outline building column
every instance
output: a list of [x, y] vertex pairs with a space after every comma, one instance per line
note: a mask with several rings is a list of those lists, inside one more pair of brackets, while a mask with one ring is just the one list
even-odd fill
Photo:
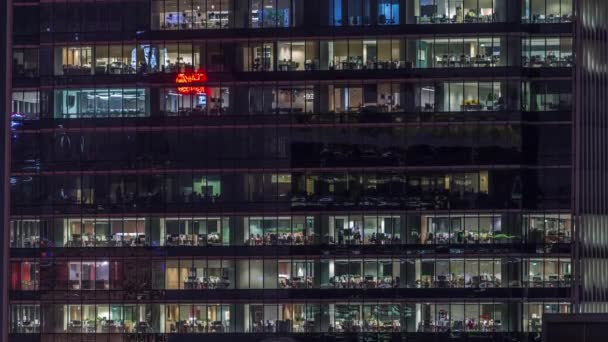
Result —
[[405, 18], [404, 22], [407, 24], [415, 24], [416, 22], [416, 17], [415, 0], [406, 0], [406, 3], [403, 10], [401, 10], [402, 15], [403, 14], [402, 18]]
[[497, 14], [496, 19], [498, 21], [506, 21], [510, 23], [519, 23], [523, 14], [522, 9], [522, 1], [506, 1], [506, 5], [503, 5], [503, 9], [505, 7], [506, 12], [504, 16], [501, 13], [500, 8], [496, 10]]
[[234, 8], [232, 9], [234, 18], [234, 28], [245, 28], [249, 27], [249, 0], [235, 0], [234, 4]]
[[[4, 109], [3, 121], [0, 125], [3, 133], [2, 146], [3, 154], [2, 181], [4, 186], [0, 186], [0, 204], [2, 208], [0, 212], [0, 219], [4, 226], [2, 242], [1, 264], [4, 271], [9, 270], [10, 245], [10, 221], [9, 217], [10, 213], [9, 199], [10, 191], [9, 183], [10, 171], [10, 144], [11, 134], [10, 132], [11, 114], [12, 84], [12, 77], [6, 77], [12, 73], [12, 50], [11, 39], [13, 30], [12, 19], [12, 0], [0, 2], [0, 23], [4, 23], [3, 33], [0, 38], [0, 51], [4, 52], [0, 58], [0, 73], [5, 76], [1, 88], [0, 103]], [[9, 282], [6, 280], [1, 282], [0, 287], [0, 342], [8, 342], [9, 303], [8, 288]]]
[[248, 238], [245, 234], [245, 231], [243, 221], [243, 217], [239, 216], [231, 216], [229, 219], [229, 224], [231, 231], [231, 244], [237, 246], [244, 245], [245, 240]]
[[156, 87], [152, 87], [146, 91], [146, 92], [149, 97], [146, 102], [146, 109], [150, 117], [156, 117], [167, 116], [160, 112], [161, 108], [160, 105], [152, 105], [161, 103], [161, 96], [163, 96], [160, 89]]

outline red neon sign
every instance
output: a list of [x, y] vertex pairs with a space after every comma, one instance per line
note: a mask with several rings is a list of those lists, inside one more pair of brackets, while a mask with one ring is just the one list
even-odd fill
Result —
[[189, 94], [202, 94], [206, 93], [206, 89], [204, 86], [200, 86], [192, 85], [194, 83], [202, 83], [207, 81], [207, 77], [205, 73], [199, 72], [194, 72], [196, 73], [186, 74], [182, 73], [178, 74], [176, 78], [175, 83], [179, 85], [177, 89], [180, 94], [188, 95]]

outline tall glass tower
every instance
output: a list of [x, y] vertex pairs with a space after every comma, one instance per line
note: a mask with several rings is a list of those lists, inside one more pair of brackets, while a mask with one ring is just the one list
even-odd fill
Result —
[[[11, 144], [7, 231], [9, 341], [258, 341], [268, 338], [290, 338], [295, 341], [327, 340], [422, 341], [443, 337], [488, 341], [530, 341], [541, 333], [543, 314], [577, 311], [583, 301], [608, 302], [591, 284], [583, 299], [577, 290], [584, 279], [599, 279], [602, 266], [575, 273], [579, 252], [594, 260], [598, 255], [587, 247], [604, 240], [604, 235], [587, 233], [586, 246], [575, 245], [582, 208], [575, 205], [578, 165], [590, 165], [572, 156], [583, 140], [603, 142], [604, 137], [581, 134], [579, 128], [605, 125], [601, 108], [591, 112], [575, 86], [579, 81], [593, 86], [594, 74], [574, 69], [583, 44], [594, 44], [593, 17], [580, 21], [572, 0], [11, 0], [13, 27], [11, 53], [10, 131], [7, 137]], [[589, 69], [605, 73], [605, 49], [596, 44], [596, 54], [582, 54]], [[590, 193], [607, 194], [599, 183], [583, 183]], [[605, 13], [603, 1], [587, 7]], [[600, 121], [579, 121], [592, 112]], [[606, 101], [600, 90], [591, 98]]]

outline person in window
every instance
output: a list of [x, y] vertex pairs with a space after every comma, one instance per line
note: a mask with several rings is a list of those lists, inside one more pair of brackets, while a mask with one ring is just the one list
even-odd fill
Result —
[[68, 200], [68, 197], [66, 193], [65, 192], [64, 188], [62, 187], [60, 190], [60, 191], [59, 195], [61, 200], [66, 201]]
[[360, 243], [362, 236], [360, 231], [358, 227], [355, 227], [354, 230], [353, 237], [356, 243]]
[[66, 157], [70, 157], [71, 155], [71, 140], [70, 138], [64, 129], [62, 125], [57, 126], [59, 129], [55, 136], [55, 138], [58, 143], [60, 151], [62, 151]]
[[499, 110], [503, 110], [505, 107], [504, 98], [501, 96], [500, 96], [497, 101], [496, 104], [496, 109]]
[[117, 187], [115, 191], [115, 195], [116, 201], [117, 204], [121, 204], [123, 201], [122, 191], [120, 187]]
[[464, 232], [462, 231], [458, 231], [457, 234], [457, 240], [458, 244], [462, 244], [464, 241]]
[[145, 61], [141, 61], [143, 62], [140, 62], [140, 66], [139, 70], [140, 74], [146, 74], [148, 72], [147, 63]]
[[475, 237], [473, 233], [469, 231], [467, 235], [467, 240], [466, 242], [474, 243], [475, 241]]
[[392, 282], [392, 287], [394, 288], [398, 288], [400, 284], [400, 278], [399, 276], [395, 276]]

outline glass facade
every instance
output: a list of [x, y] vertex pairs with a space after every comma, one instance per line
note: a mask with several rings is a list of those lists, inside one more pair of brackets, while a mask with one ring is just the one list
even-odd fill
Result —
[[[571, 243], [573, 234], [571, 218], [565, 214], [524, 215], [523, 219], [517, 216], [505, 214], [501, 215], [481, 212], [475, 215], [452, 213], [448, 214], [406, 215], [394, 211], [383, 215], [355, 212], [337, 215], [251, 216], [190, 216], [182, 215], [178, 217], [125, 216], [120, 219], [102, 216], [12, 220], [10, 228], [12, 248], [75, 247], [118, 247], [138, 245], [175, 247], [180, 246], [311, 246], [344, 245], [360, 246], [365, 245], [380, 246], [395, 245], [453, 245], [470, 248], [477, 248], [484, 245], [504, 245], [521, 248], [531, 245], [545, 245], [549, 248]], [[366, 198], [372, 205], [377, 203], [370, 198]]]
[[[10, 327], [12, 333], [40, 333], [57, 339], [69, 338], [75, 334], [99, 334], [102, 339], [105, 334], [179, 334], [290, 333], [316, 335], [326, 331], [333, 333], [443, 333], [451, 331], [469, 333], [510, 333], [521, 330], [517, 327], [520, 323], [513, 320], [515, 312], [524, 312], [523, 331], [531, 333], [539, 332], [543, 313], [570, 313], [568, 304], [556, 302], [526, 303], [521, 309], [509, 303], [493, 302], [468, 303], [460, 302], [417, 303], [411, 302], [338, 302], [329, 304], [305, 302], [234, 304], [235, 303], [141, 304], [45, 305], [41, 307], [36, 305], [16, 305], [11, 307], [10, 317], [23, 317], [18, 323]], [[43, 315], [53, 316], [53, 321], [40, 323], [41, 310]]]
[[[148, 289], [175, 290], [267, 289], [411, 289], [450, 288], [460, 289], [471, 288], [567, 288], [571, 286], [571, 261], [569, 257], [504, 258], [460, 257], [450, 258], [443, 256], [431, 259], [413, 255], [406, 259], [396, 259], [391, 257], [343, 258], [312, 257], [267, 259], [236, 259], [229, 257], [221, 259], [202, 259], [198, 257], [175, 259], [130, 260], [101, 258], [94, 260], [58, 258], [51, 264], [41, 264], [41, 260], [15, 261], [11, 263], [11, 289], [24, 291], [53, 290], [83, 291], [87, 290], [106, 291], [122, 290], [132, 277], [129, 269], [136, 264], [138, 270], [142, 270]], [[186, 241], [181, 246], [194, 246]]]
[[530, 342], [542, 331], [543, 313], [570, 313], [575, 285], [572, 241], [575, 234], [571, 190], [573, 83], [572, 0], [209, 0], [47, 1], [23, 0], [14, 3], [11, 133], [9, 312], [10, 341], [39, 342], [75, 340], [133, 341], [258, 340], [288, 336], [294, 340], [434, 340], [439, 337]]

